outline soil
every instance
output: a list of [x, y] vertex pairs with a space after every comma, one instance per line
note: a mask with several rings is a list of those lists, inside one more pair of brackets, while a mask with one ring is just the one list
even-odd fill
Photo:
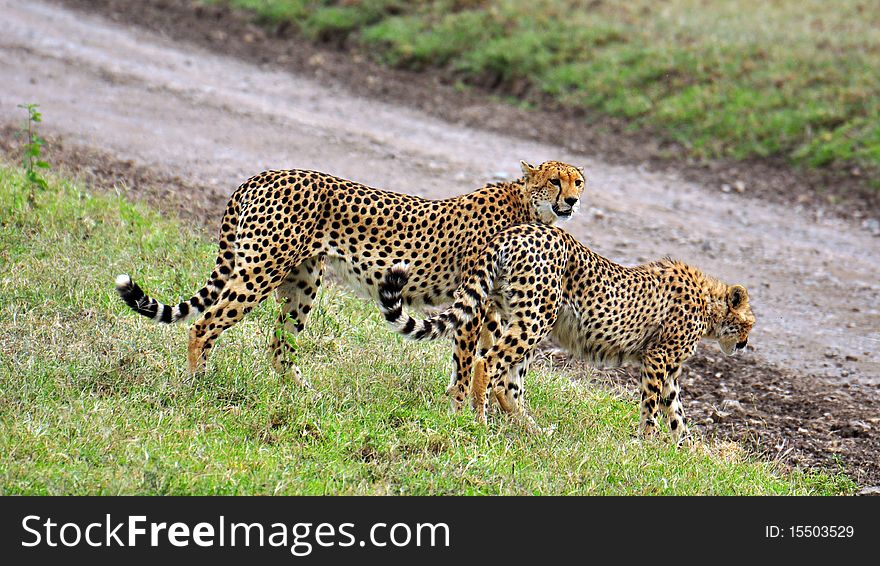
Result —
[[[380, 66], [344, 36], [326, 34], [319, 45], [304, 40], [290, 24], [259, 25], [249, 13], [220, 4], [207, 6], [196, 0], [152, 0], [134, 3], [127, 0], [55, 0], [72, 8], [100, 13], [114, 21], [138, 26], [171, 38], [259, 64], [284, 69], [319, 80], [329, 80], [361, 96], [390, 100], [455, 124], [465, 124], [511, 136], [535, 140], [599, 158], [608, 164], [640, 165], [656, 171], [673, 171], [684, 179], [726, 191], [745, 186], [752, 196], [774, 202], [808, 207], [822, 214], [833, 214], [858, 219], [866, 218], [866, 211], [880, 211], [880, 191], [871, 186], [872, 176], [880, 173], [845, 164], [820, 170], [793, 168], [781, 158], [752, 159], [743, 161], [694, 159], [686, 157], [685, 148], [673, 142], [663, 141], [652, 131], [631, 132], [624, 121], [595, 114], [581, 108], [565, 107], [523, 85], [499, 83], [494, 77], [478, 80], [470, 91], [463, 91], [460, 79], [452, 69], [417, 73]], [[498, 103], [487, 103], [487, 95], [518, 99], [542, 111], [537, 112]]]
[[[201, 227], [213, 227], [228, 198], [222, 194], [176, 176], [140, 165], [130, 159], [120, 159], [104, 151], [91, 147], [65, 142], [63, 138], [50, 135], [44, 137], [44, 153], [50, 157], [53, 172], [91, 188], [121, 194], [132, 200], [141, 200], [160, 210], [173, 212], [177, 217]], [[0, 156], [12, 162], [19, 156], [23, 138], [21, 126], [0, 125]]]
[[[283, 29], [267, 32], [237, 12], [181, 0], [20, 2], [0, 0], [6, 24], [0, 43], [0, 150], [12, 160], [18, 153], [13, 131], [25, 116], [15, 105], [35, 101], [43, 111], [49, 161], [91, 181], [178, 211], [214, 230], [227, 195], [245, 178], [266, 168], [297, 167], [318, 169], [383, 188], [439, 198], [470, 190], [490, 180], [516, 176], [519, 160], [560, 159], [586, 166], [588, 185], [583, 214], [564, 226], [600, 253], [627, 264], [669, 255], [683, 258], [728, 281], [747, 284], [758, 319], [748, 350], [735, 358], [724, 357], [715, 346], [706, 346], [689, 364], [683, 383], [686, 411], [702, 433], [740, 440], [760, 451], [794, 465], [842, 468], [862, 486], [880, 485], [880, 365], [874, 360], [880, 338], [880, 210], [876, 192], [862, 192], [857, 181], [841, 193], [816, 191], [825, 173], [799, 173], [769, 162], [690, 164], [659, 159], [668, 149], [645, 138], [616, 134], [619, 127], [606, 120], [584, 128], [588, 119], [566, 110], [526, 111], [492, 101], [485, 93], [452, 89], [446, 77], [392, 71], [373, 65], [364, 56], [306, 43]], [[630, 391], [635, 381], [622, 377]]]
[[[880, 452], [880, 397], [873, 388], [857, 383], [827, 384], [751, 357], [740, 356], [728, 357], [712, 346], [701, 345], [696, 355], [687, 361], [682, 373], [682, 392], [689, 426], [706, 439], [734, 440], [757, 454], [793, 467], [844, 471], [860, 486], [878, 485], [878, 456]], [[637, 404], [637, 373], [631, 369], [591, 373], [584, 362], [571, 359], [548, 344], [547, 355], [552, 356], [554, 365], [569, 368], [591, 382], [624, 389]]]

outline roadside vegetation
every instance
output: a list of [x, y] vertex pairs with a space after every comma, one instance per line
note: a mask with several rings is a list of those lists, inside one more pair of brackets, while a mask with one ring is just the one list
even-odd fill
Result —
[[464, 85], [477, 85], [509, 99], [530, 102], [547, 100], [623, 119], [631, 129], [651, 131], [682, 145], [696, 158], [781, 157], [794, 164], [844, 170], [855, 176], [874, 176], [880, 189], [880, 10], [870, 0], [741, 0], [737, 2], [707, 2], [699, 0], [632, 1], [514, 0], [204, 0], [251, 10], [264, 25], [293, 25], [315, 41], [332, 41], [362, 50], [385, 64], [404, 69], [439, 69]]
[[477, 425], [470, 414], [450, 415], [443, 391], [450, 366], [448, 345], [407, 343], [390, 332], [373, 306], [332, 285], [324, 286], [299, 345], [300, 367], [317, 391], [306, 391], [272, 372], [264, 351], [277, 307], [270, 299], [220, 339], [207, 376], [192, 383], [185, 372], [186, 326], [158, 325], [129, 311], [115, 295], [113, 284], [117, 273], [130, 272], [154, 295], [170, 302], [198, 288], [214, 263], [215, 244], [193, 228], [119, 196], [97, 193], [45, 171], [46, 186], [35, 193], [24, 168], [0, 164], [0, 449], [0, 494], [815, 494], [850, 494], [856, 486], [843, 475], [787, 470], [777, 463], [762, 461], [730, 443], [705, 442], [678, 451], [668, 440], [637, 442], [637, 406], [632, 397], [544, 365], [528, 375], [532, 411], [539, 423], [558, 426], [552, 437], [534, 435], [505, 418], [493, 417], [488, 428]]

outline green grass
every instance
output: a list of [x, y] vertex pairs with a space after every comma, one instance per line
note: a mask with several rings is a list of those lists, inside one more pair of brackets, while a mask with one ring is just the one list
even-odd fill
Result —
[[224, 0], [229, 4], [255, 12], [263, 22], [290, 21], [311, 38], [346, 37], [389, 65], [411, 69], [442, 68], [463, 82], [494, 86], [502, 92], [509, 86], [527, 84], [564, 104], [588, 108], [628, 121], [633, 129], [648, 128], [684, 145], [696, 157], [783, 157], [794, 163], [812, 166], [863, 167], [871, 174], [880, 173], [880, 10], [865, 0], [741, 0], [734, 2], [707, 2], [700, 0], [575, 1], [571, 0], [362, 0]]
[[116, 296], [112, 285], [116, 274], [129, 271], [156, 296], [171, 302], [199, 287], [213, 263], [215, 246], [201, 234], [150, 209], [49, 176], [50, 188], [37, 192], [36, 207], [30, 208], [23, 170], [0, 165], [0, 494], [832, 494], [851, 493], [856, 486], [843, 475], [796, 471], [756, 459], [731, 443], [710, 443], [679, 450], [666, 440], [636, 442], [637, 408], [633, 398], [544, 367], [528, 375], [532, 412], [540, 424], [558, 426], [553, 437], [530, 434], [521, 426], [496, 414], [487, 428], [477, 425], [470, 414], [450, 415], [443, 391], [449, 369], [449, 346], [407, 343], [388, 331], [376, 308], [330, 285], [319, 295], [309, 327], [299, 342], [300, 367], [318, 391], [310, 393], [273, 374], [264, 353], [277, 306], [270, 300], [223, 336], [214, 350], [209, 374], [192, 384], [185, 373], [186, 326], [159, 325], [130, 312]]

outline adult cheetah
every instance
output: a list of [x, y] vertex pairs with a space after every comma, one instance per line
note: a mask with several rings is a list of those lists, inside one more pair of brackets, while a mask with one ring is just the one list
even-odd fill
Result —
[[[477, 252], [493, 234], [511, 225], [535, 221], [549, 223], [570, 217], [578, 208], [585, 181], [581, 168], [550, 160], [537, 167], [521, 162], [523, 176], [515, 181], [490, 184], [474, 192], [444, 200], [433, 200], [376, 189], [320, 172], [301, 170], [266, 171], [247, 180], [231, 196], [221, 222], [217, 263], [205, 286], [190, 298], [170, 307], [150, 297], [127, 275], [117, 276], [116, 287], [123, 300], [135, 311], [158, 322], [171, 323], [201, 315], [189, 330], [188, 367], [193, 374], [203, 371], [209, 351], [219, 336], [274, 291], [283, 306], [269, 346], [275, 368], [283, 374], [292, 371], [297, 382], [304, 383], [290, 359], [293, 348], [286, 337], [303, 331], [326, 263], [351, 287], [377, 301], [382, 273], [395, 262], [405, 261], [411, 266], [409, 282], [400, 291], [408, 305], [448, 304], [464, 273], [471, 271]], [[453, 395], [453, 407], [459, 409], [466, 396], [474, 355], [482, 329], [482, 317], [476, 316], [473, 323], [456, 332], [453, 376], [448, 391]], [[497, 328], [497, 315], [488, 312], [489, 327]]]
[[434, 316], [420, 322], [404, 313], [400, 290], [407, 284], [410, 268], [397, 264], [387, 271], [380, 288], [382, 313], [398, 332], [413, 340], [431, 340], [453, 333], [470, 322], [487, 299], [491, 299], [507, 323], [498, 340], [475, 365], [473, 401], [480, 421], [486, 422], [486, 406], [491, 389], [503, 410], [525, 416], [523, 379], [536, 347], [548, 334], [567, 351], [600, 365], [617, 366], [627, 362], [641, 366], [641, 434], [652, 435], [661, 406], [675, 437], [680, 440], [687, 431], [680, 397], [679, 376], [684, 362], [693, 354], [700, 339], [716, 340], [727, 355], [744, 348], [755, 320], [750, 307], [747, 290], [741, 285], [727, 285], [682, 262], [666, 259], [633, 267], [623, 267], [591, 251], [568, 233], [548, 225], [530, 224], [507, 228], [494, 236], [483, 251], [469, 277], [455, 293], [456, 303]]

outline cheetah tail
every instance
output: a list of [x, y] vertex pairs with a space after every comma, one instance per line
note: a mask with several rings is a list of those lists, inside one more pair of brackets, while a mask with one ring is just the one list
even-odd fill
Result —
[[164, 304], [146, 295], [139, 285], [132, 280], [128, 275], [123, 274], [116, 277], [116, 289], [123, 301], [136, 312], [157, 322], [166, 323], [172, 323], [192, 318], [212, 304], [212, 296], [209, 292], [209, 286], [205, 287], [189, 299], [174, 306]]
[[423, 320], [418, 320], [403, 312], [402, 290], [408, 280], [408, 265], [398, 263], [387, 270], [379, 287], [380, 309], [387, 321], [393, 326], [395, 331], [409, 339], [420, 341], [429, 341], [452, 336], [455, 329], [473, 319], [480, 306], [487, 295], [479, 292], [484, 286], [464, 284], [456, 291], [456, 302], [442, 312]]
[[173, 306], [164, 304], [149, 296], [127, 275], [123, 274], [116, 277], [116, 289], [123, 301], [136, 312], [157, 322], [172, 323], [191, 319], [212, 305], [216, 300], [234, 266], [234, 256], [232, 251], [234, 248], [239, 211], [238, 200], [238, 191], [235, 192], [227, 205], [221, 225], [219, 238], [220, 250], [216, 262], [216, 266], [205, 286], [188, 299]]

